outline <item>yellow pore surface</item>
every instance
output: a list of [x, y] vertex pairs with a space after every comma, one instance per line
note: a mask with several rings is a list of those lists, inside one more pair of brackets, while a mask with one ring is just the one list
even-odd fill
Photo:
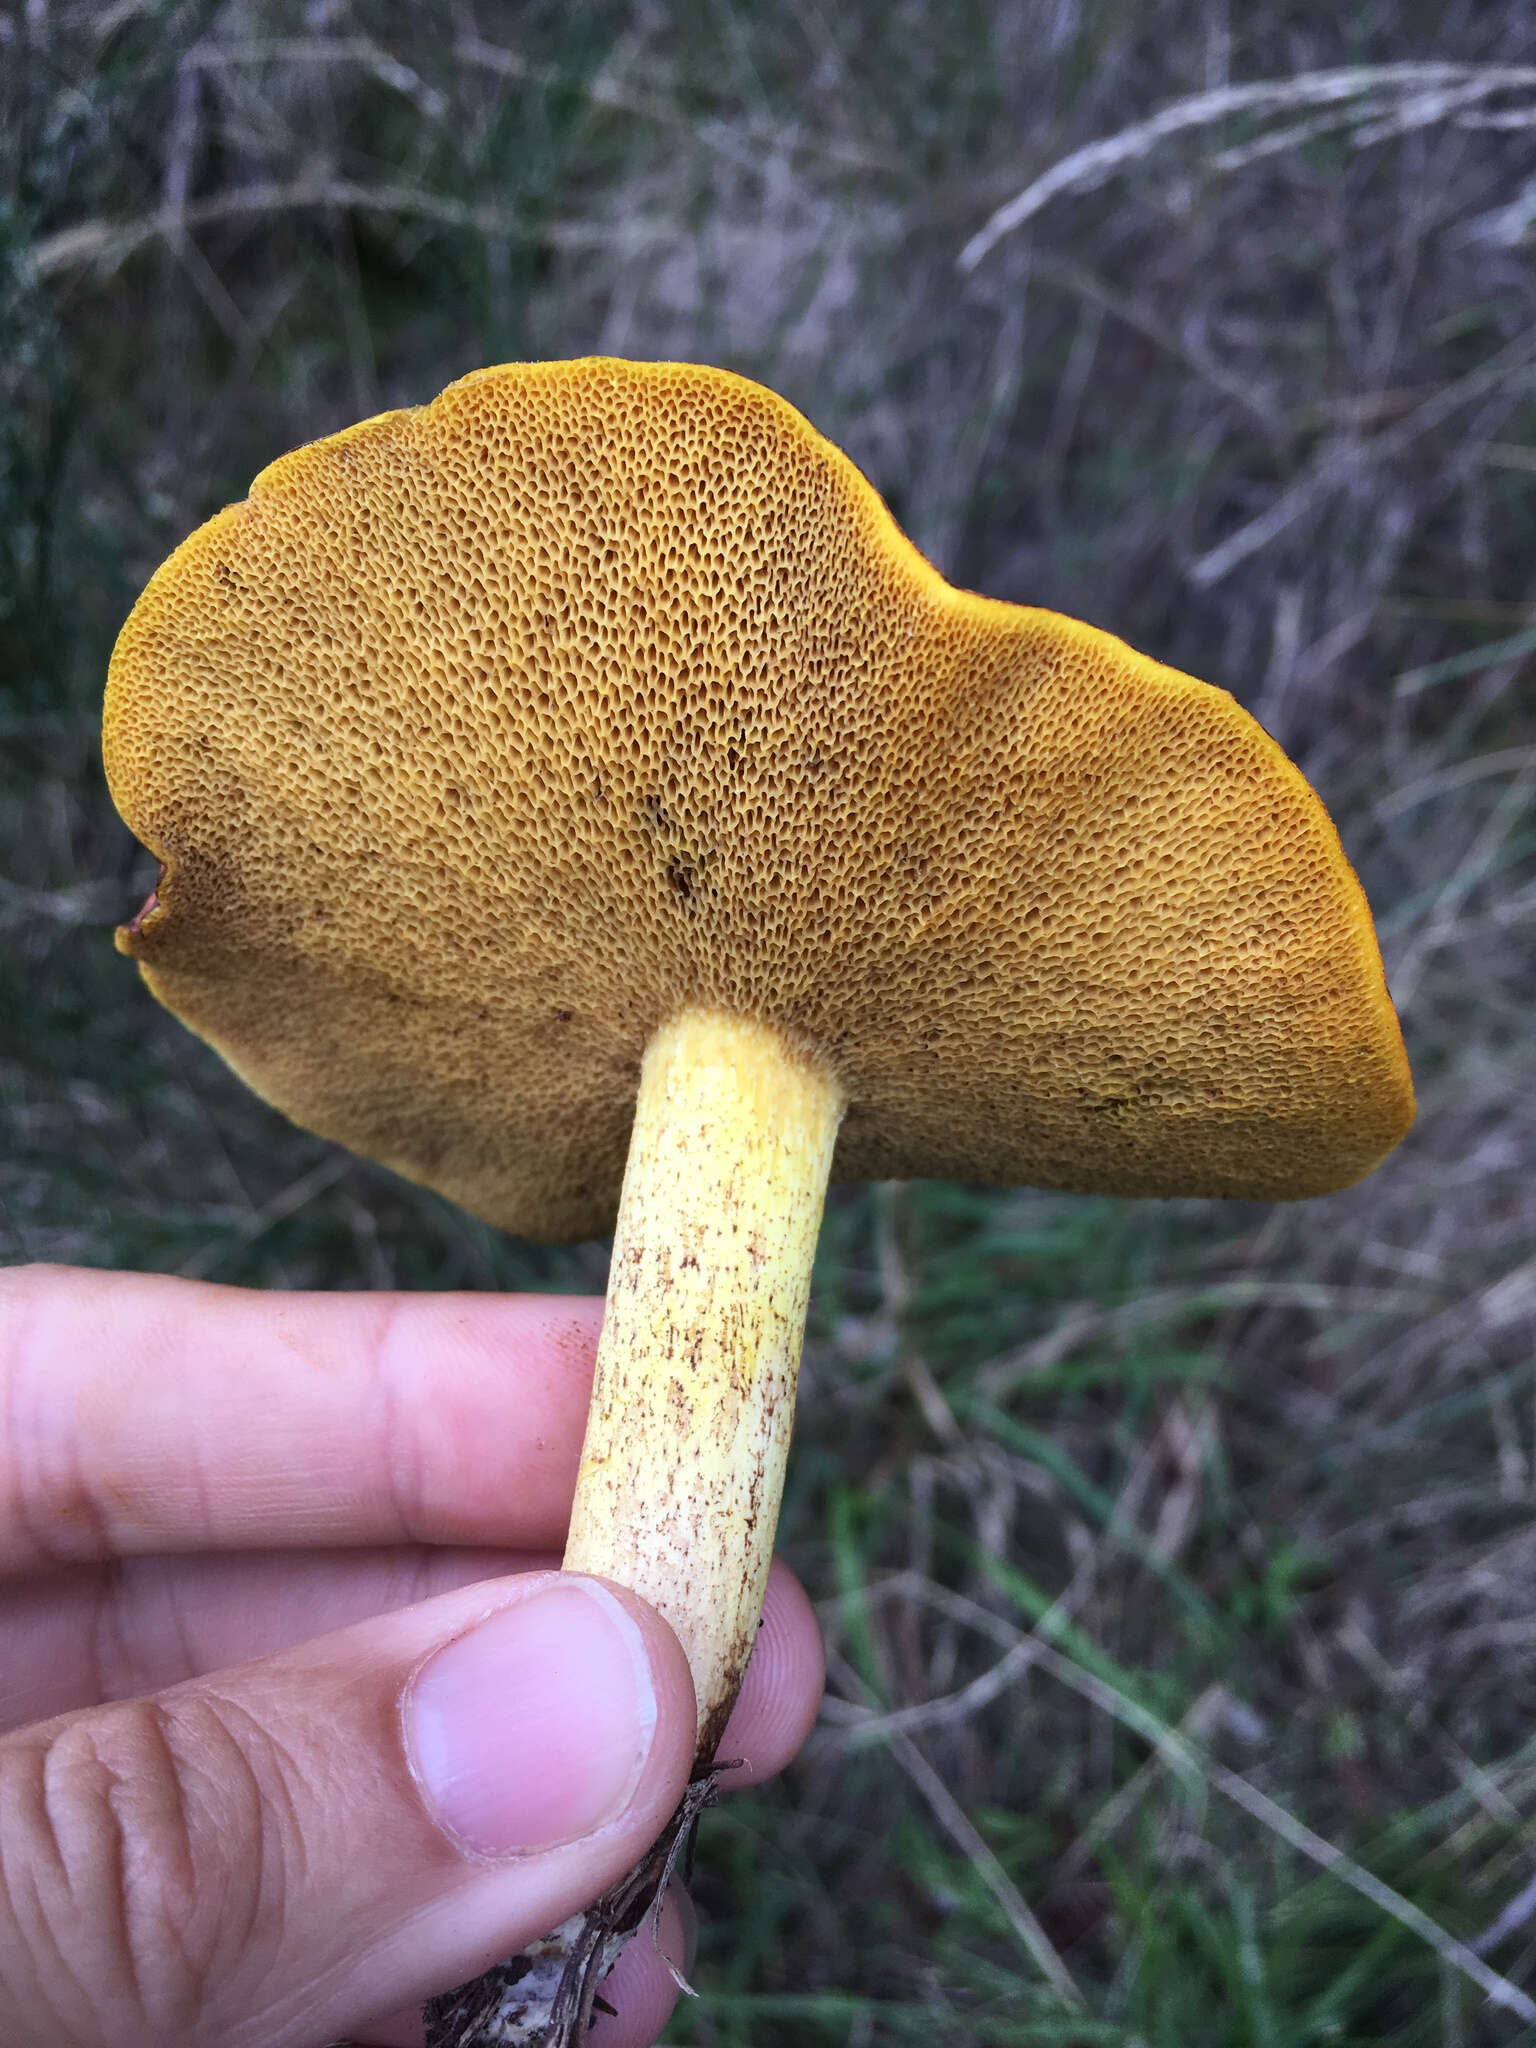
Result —
[[725, 371], [590, 359], [478, 372], [421, 409], [387, 414], [282, 458], [161, 567], [121, 633], [108, 684], [104, 747], [113, 794], [133, 830], [167, 865], [155, 906], [120, 936], [156, 994], [289, 1115], [527, 1235], [580, 1236], [607, 1228], [617, 1201], [642, 1052], [657, 1026], [690, 1006], [739, 1013], [778, 1027], [829, 1063], [848, 1099], [836, 1176], [927, 1176], [1142, 1194], [1305, 1195], [1358, 1179], [1402, 1136], [1413, 1111], [1408, 1073], [1365, 902], [1320, 802], [1276, 746], [1231, 698], [1072, 620], [956, 592], [908, 544], [864, 478], [785, 401]]

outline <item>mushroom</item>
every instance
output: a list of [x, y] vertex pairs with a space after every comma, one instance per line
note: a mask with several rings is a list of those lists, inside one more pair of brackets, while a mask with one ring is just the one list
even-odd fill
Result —
[[[1119, 1194], [1296, 1198], [1343, 1188], [1371, 1170], [1411, 1121], [1412, 1087], [1365, 900], [1323, 807], [1293, 764], [1233, 699], [1072, 620], [954, 590], [905, 538], [864, 476], [782, 399], [720, 369], [598, 359], [496, 368], [283, 457], [154, 575], [120, 635], [106, 692], [105, 759], [115, 801], [164, 869], [146, 909], [117, 935], [154, 993], [287, 1115], [527, 1237], [568, 1241], [615, 1228], [608, 1298], [566, 1562], [640, 1591], [675, 1627], [696, 1678], [699, 1771], [706, 1776], [752, 1645], [773, 1541], [815, 1242], [828, 1178], [931, 1177]], [[579, 2039], [600, 1972], [664, 1875], [665, 1846], [645, 1877], [479, 1996], [522, 2032], [470, 2032], [474, 1994], [437, 2006], [442, 2041]]]

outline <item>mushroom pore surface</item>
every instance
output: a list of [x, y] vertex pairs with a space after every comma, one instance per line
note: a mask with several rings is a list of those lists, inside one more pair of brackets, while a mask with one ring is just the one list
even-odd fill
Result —
[[578, 1237], [607, 1229], [618, 1197], [642, 1051], [658, 1024], [691, 1007], [758, 1018], [829, 1063], [848, 1098], [833, 1177], [928, 1176], [1134, 1194], [1305, 1196], [1358, 1179], [1407, 1128], [1412, 1092], [1365, 902], [1323, 808], [1293, 765], [1234, 700], [1070, 619], [956, 592], [910, 547], [863, 476], [783, 400], [728, 372], [598, 359], [481, 371], [422, 408], [387, 414], [282, 458], [165, 563], [126, 624], [111, 665], [105, 731], [108, 774], [119, 809], [166, 867], [155, 901], [120, 937], [158, 995], [290, 1116], [528, 1236]]

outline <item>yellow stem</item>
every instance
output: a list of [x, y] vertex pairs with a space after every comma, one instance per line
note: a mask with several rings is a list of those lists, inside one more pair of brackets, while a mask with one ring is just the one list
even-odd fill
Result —
[[739, 1685], [758, 1625], [780, 1502], [814, 1251], [843, 1097], [831, 1072], [772, 1028], [715, 1012], [689, 1010], [658, 1030], [646, 1051], [612, 1254], [607, 1304], [565, 1566], [612, 1579], [642, 1594], [670, 1621], [688, 1655], [698, 1696], [699, 1757], [710, 1758]]

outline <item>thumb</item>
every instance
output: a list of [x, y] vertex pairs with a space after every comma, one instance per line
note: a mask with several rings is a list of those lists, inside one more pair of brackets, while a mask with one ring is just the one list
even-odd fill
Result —
[[546, 1932], [621, 1876], [652, 1843], [681, 1796], [693, 1757], [694, 1703], [686, 1662], [674, 1636], [644, 1602], [596, 1580], [545, 1573], [472, 1586], [150, 1697], [61, 1717], [0, 1740], [0, 2039], [10, 2048], [117, 2048], [130, 2040], [183, 2048], [317, 2048], [467, 1978]]

